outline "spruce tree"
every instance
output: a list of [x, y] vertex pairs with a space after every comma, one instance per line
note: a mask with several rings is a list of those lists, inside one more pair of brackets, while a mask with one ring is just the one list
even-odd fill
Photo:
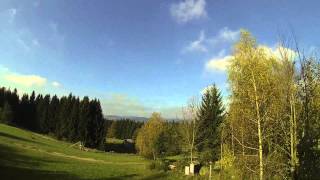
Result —
[[0, 122], [7, 124], [11, 124], [13, 120], [13, 114], [12, 109], [9, 103], [7, 102], [6, 101], [0, 115]]
[[220, 149], [219, 127], [223, 119], [223, 114], [224, 110], [222, 102], [221, 94], [218, 88], [214, 85], [207, 88], [203, 95], [201, 104], [197, 115], [199, 120], [198, 133], [196, 139], [197, 149], [200, 154], [201, 160], [206, 162], [211, 161], [215, 161], [219, 159]]

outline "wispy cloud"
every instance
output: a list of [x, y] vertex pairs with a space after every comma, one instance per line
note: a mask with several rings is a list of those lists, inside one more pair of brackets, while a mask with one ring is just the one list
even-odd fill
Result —
[[151, 111], [140, 102], [136, 99], [128, 96], [124, 94], [119, 94], [113, 93], [115, 94], [112, 94], [108, 97], [102, 100], [102, 104], [104, 111], [107, 115], [113, 115], [132, 116], [149, 116]]
[[9, 17], [8, 20], [9, 23], [13, 23], [15, 20], [17, 13], [17, 9], [16, 8], [12, 8], [7, 10], [8, 16]]
[[59, 82], [55, 81], [54, 80], [51, 84], [52, 86], [57, 88], [61, 87], [61, 84]]
[[203, 31], [201, 31], [198, 39], [191, 42], [190, 42], [188, 46], [183, 49], [183, 52], [207, 52], [208, 50], [205, 43], [206, 43], [205, 34], [205, 32]]
[[60, 47], [61, 46], [63, 46], [65, 40], [65, 36], [61, 33], [59, 26], [59, 24], [55, 22], [51, 22], [50, 24], [49, 22], [49, 28], [51, 29], [51, 33], [50, 40], [53, 44]]
[[216, 46], [223, 43], [230, 43], [234, 42], [239, 39], [240, 34], [240, 30], [232, 30], [227, 27], [224, 27], [212, 38], [208, 40], [213, 46]]
[[207, 37], [204, 31], [202, 30], [201, 30], [198, 38], [188, 43], [188, 45], [183, 48], [182, 51], [184, 53], [191, 52], [195, 52], [210, 53], [213, 49], [221, 47], [230, 46], [230, 44], [234, 42], [239, 38], [240, 32], [239, 30], [230, 30], [229, 28], [225, 27], [220, 30], [219, 30], [217, 34], [211, 37]]
[[206, 6], [206, 1], [204, 0], [185, 0], [178, 3], [173, 3], [170, 8], [170, 12], [172, 16], [177, 22], [181, 23], [185, 23], [189, 21], [202, 18], [207, 17]]
[[124, 94], [113, 93], [108, 96], [102, 99], [101, 101], [103, 109], [106, 115], [132, 116], [134, 116], [149, 117], [152, 113], [153, 112], [160, 112], [164, 117], [165, 118], [176, 118], [176, 117], [180, 118], [181, 114], [180, 109], [181, 111], [181, 107], [169, 106], [171, 107], [153, 107], [145, 105], [145, 104], [138, 99], [134, 97], [129, 96], [125, 94]]

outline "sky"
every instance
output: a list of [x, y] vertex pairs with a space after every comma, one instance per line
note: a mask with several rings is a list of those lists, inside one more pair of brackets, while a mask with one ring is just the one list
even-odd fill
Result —
[[75, 1], [55, 0], [0, 0], [0, 85], [6, 87], [17, 88], [20, 94], [29, 93], [34, 90], [38, 93], [47, 93], [61, 95], [73, 94], [82, 97], [87, 95], [91, 98], [99, 98], [105, 115], [138, 116], [148, 117], [154, 111], [160, 112], [165, 118], [175, 118], [181, 116], [181, 108], [186, 105], [189, 99], [194, 96], [199, 97], [205, 88], [215, 83], [221, 90], [225, 101], [227, 101], [228, 91], [226, 68], [231, 57], [232, 46], [239, 38], [240, 29], [247, 29], [256, 37], [258, 42], [275, 51], [278, 38], [280, 34], [294, 33], [299, 43], [306, 52], [320, 48], [320, 10], [320, 2], [316, 0], [205, 0], [138, 0], [134, 1], [122, 0], [79, 0]]

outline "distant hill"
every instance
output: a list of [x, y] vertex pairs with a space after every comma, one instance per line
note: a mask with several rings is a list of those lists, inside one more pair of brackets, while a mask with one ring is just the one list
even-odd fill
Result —
[[[110, 115], [106, 115], [105, 118], [109, 120], [115, 120], [128, 119], [141, 122], [145, 122], [148, 121], [149, 118], [144, 117], [132, 116], [124, 116]], [[181, 119], [177, 119], [169, 118], [171, 119], [165, 118], [165, 120], [170, 121], [178, 121]]]
[[149, 119], [145, 117], [131, 116], [124, 116], [110, 115], [106, 115], [105, 118], [111, 120], [115, 120], [128, 119], [141, 122], [145, 122]]

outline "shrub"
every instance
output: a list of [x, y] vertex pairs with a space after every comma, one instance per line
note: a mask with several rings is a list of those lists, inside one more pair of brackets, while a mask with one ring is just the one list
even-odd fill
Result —
[[161, 160], [155, 160], [157, 161], [153, 161], [148, 165], [148, 169], [153, 170], [165, 171], [165, 172], [169, 170], [168, 165], [169, 167], [170, 162], [169, 164], [169, 161]]
[[209, 168], [207, 166], [203, 166], [202, 168], [201, 166], [200, 173], [199, 171], [200, 176], [205, 176], [209, 175]]

